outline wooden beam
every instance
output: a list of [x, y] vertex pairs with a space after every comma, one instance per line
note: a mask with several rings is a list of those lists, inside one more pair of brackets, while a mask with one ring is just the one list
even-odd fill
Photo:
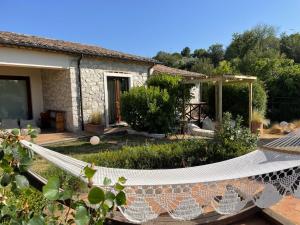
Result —
[[251, 125], [253, 110], [253, 86], [252, 82], [249, 82], [249, 127], [251, 130]]
[[218, 87], [216, 82], [214, 86], [215, 88], [215, 119], [218, 123], [218, 110], [219, 112], [218, 107]]
[[222, 107], [222, 91], [223, 83], [221, 79], [218, 83], [218, 121], [221, 125], [222, 121], [222, 116], [223, 112]]

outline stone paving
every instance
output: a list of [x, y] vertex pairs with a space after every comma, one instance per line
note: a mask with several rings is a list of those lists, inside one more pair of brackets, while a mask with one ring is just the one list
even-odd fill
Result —
[[288, 196], [283, 199], [278, 203], [270, 208], [280, 215], [297, 225], [300, 225], [300, 199], [297, 199], [291, 196]]

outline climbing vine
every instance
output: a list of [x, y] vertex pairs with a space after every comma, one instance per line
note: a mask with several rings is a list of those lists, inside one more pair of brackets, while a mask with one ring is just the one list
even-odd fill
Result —
[[[18, 206], [8, 201], [8, 195], [17, 199], [22, 192], [30, 190], [30, 183], [24, 174], [26, 173], [33, 161], [34, 156], [32, 151], [23, 147], [20, 141], [24, 138], [20, 134], [19, 130], [15, 129], [10, 132], [0, 131], [0, 224], [27, 225], [42, 225], [46, 224], [55, 225], [65, 225], [69, 224], [84, 225], [99, 225], [103, 224], [108, 216], [113, 212], [116, 207], [126, 204], [126, 197], [123, 191], [126, 179], [121, 177], [116, 184], [112, 184], [112, 181], [108, 178], [104, 178], [103, 183], [106, 188], [102, 188], [93, 186], [91, 181], [96, 171], [92, 166], [88, 166], [83, 169], [84, 176], [89, 180], [87, 197], [82, 195], [75, 197], [75, 193], [69, 188], [61, 189], [61, 184], [58, 177], [51, 177], [42, 189], [43, 197], [47, 202], [46, 206], [38, 210], [31, 205], [26, 200], [22, 206]], [[28, 137], [34, 139], [37, 135], [36, 131], [28, 127]]]

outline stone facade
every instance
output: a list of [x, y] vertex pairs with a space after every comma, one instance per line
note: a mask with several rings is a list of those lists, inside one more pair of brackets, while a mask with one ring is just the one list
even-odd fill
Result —
[[139, 86], [143, 85], [147, 79], [148, 75], [148, 70], [150, 66], [138, 64], [132, 62], [128, 63], [116, 61], [112, 61], [96, 59], [92, 58], [84, 58], [81, 63], [81, 74], [82, 96], [83, 107], [84, 123], [88, 123], [92, 113], [97, 113], [99, 112], [102, 116], [102, 120], [103, 124], [107, 124], [107, 107], [105, 103], [106, 96], [105, 86], [106, 80], [108, 76], [122, 76], [129, 77], [132, 86]]
[[[81, 79], [82, 95], [83, 117], [84, 123], [88, 123], [92, 113], [96, 113], [100, 112], [102, 116], [102, 120], [103, 124], [106, 124], [106, 113], [107, 111], [105, 101], [105, 80], [109, 75], [118, 76], [128, 76], [130, 80], [131, 86], [139, 86], [143, 85], [147, 79], [149, 66], [132, 63], [125, 63], [117, 61], [111, 61], [92, 58], [83, 58], [81, 62]], [[80, 125], [81, 125], [80, 111], [79, 80], [76, 62], [75, 59], [68, 70], [42, 70], [42, 80], [43, 92], [44, 110], [61, 110], [66, 112], [66, 129], [72, 131], [77, 131], [81, 129]]]
[[195, 87], [194, 85], [191, 90], [191, 95], [192, 93], [193, 97], [190, 102], [193, 103], [199, 103], [201, 101], [200, 90], [201, 90], [200, 83], [196, 84], [195, 83]]
[[70, 70], [43, 70], [42, 73], [43, 98], [44, 104], [44, 110], [60, 110], [66, 112], [65, 116], [66, 122], [66, 129], [70, 131], [76, 131], [80, 129], [79, 106], [80, 108], [79, 98], [78, 79], [77, 72], [75, 67], [70, 67]]
[[[129, 77], [129, 87], [141, 86], [144, 85], [147, 80], [150, 66], [145, 64], [139, 64], [131, 62], [125, 62], [92, 58], [83, 58], [80, 65], [81, 69], [82, 104], [83, 110], [83, 120], [85, 124], [89, 122], [90, 118], [93, 113], [100, 113], [102, 117], [102, 122], [104, 125], [108, 125], [107, 106], [107, 92], [106, 79], [110, 76]], [[42, 80], [43, 92], [44, 110], [61, 110], [66, 112], [66, 129], [72, 131], [77, 131], [81, 129], [80, 102], [79, 80], [77, 68], [77, 62], [75, 59], [70, 63], [72, 64], [69, 69], [63, 70], [42, 70]], [[199, 95], [200, 86], [196, 85], [192, 90], [194, 97], [191, 101], [193, 103], [198, 103], [200, 99], [200, 93]]]

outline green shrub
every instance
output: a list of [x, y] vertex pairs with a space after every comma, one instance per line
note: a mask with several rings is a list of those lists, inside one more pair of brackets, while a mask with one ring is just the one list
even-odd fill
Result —
[[140, 131], [145, 131], [153, 133], [169, 133], [179, 121], [183, 105], [183, 98], [187, 102], [190, 100], [191, 96], [190, 90], [193, 85], [183, 84], [181, 78], [177, 76], [174, 76], [163, 74], [150, 77], [147, 81], [147, 87], [137, 87], [129, 90], [129, 92], [125, 92], [121, 97], [121, 110], [122, 118], [134, 129]]
[[7, 194], [8, 201], [8, 205], [13, 205], [17, 208], [20, 209], [24, 208], [25, 205], [28, 205], [29, 209], [35, 213], [39, 213], [40, 212], [44, 209], [48, 202], [44, 197], [42, 193], [34, 188], [31, 187], [26, 189], [22, 190], [18, 193], [17, 198], [16, 197], [12, 192], [8, 192]]
[[174, 114], [170, 108], [172, 108], [168, 92], [157, 87], [134, 87], [129, 92], [125, 92], [122, 96], [121, 105], [122, 118], [134, 129], [140, 131], [145, 131], [153, 133], [164, 133], [168, 132], [171, 128], [174, 122]]
[[45, 171], [39, 174], [45, 178], [48, 179], [55, 176], [56, 177], [58, 177], [63, 188], [69, 189], [75, 192], [76, 191], [85, 191], [86, 187], [85, 183], [79, 178], [74, 176], [55, 166], [51, 166], [50, 168]]
[[188, 102], [189, 102], [192, 97], [193, 97], [191, 93], [191, 89], [193, 86], [193, 84], [186, 84], [182, 82], [182, 77], [178, 76], [171, 75], [165, 74], [161, 73], [163, 74], [158, 74], [150, 77], [147, 81], [146, 84], [149, 86], [158, 87], [162, 90], [167, 90], [167, 91], [169, 95], [170, 106], [169, 110], [172, 110], [176, 118], [177, 117], [178, 119], [178, 115], [181, 114], [183, 105], [183, 101]]
[[286, 67], [281, 70], [277, 76], [271, 79], [266, 82], [268, 89], [270, 98], [269, 105], [268, 116], [271, 120], [276, 121], [291, 121], [295, 119], [299, 119], [300, 117], [300, 73], [300, 65], [295, 66]]
[[195, 140], [189, 140], [170, 143], [162, 144], [155, 144], [140, 146], [128, 147], [130, 146], [123, 147], [119, 150], [115, 151], [109, 151], [90, 155], [83, 158], [84, 161], [88, 162], [92, 162], [99, 166], [118, 168], [145, 169], [174, 168], [175, 168], [205, 164], [207, 159], [206, 157], [207, 153], [207, 142], [203, 140]]
[[232, 118], [232, 114], [228, 113], [224, 113], [223, 120], [221, 127], [216, 133], [214, 138], [209, 145], [209, 149], [208, 162], [210, 163], [229, 159], [237, 157], [245, 154], [256, 149], [258, 139], [257, 135], [251, 133], [251, 131], [247, 128], [242, 126], [242, 119], [239, 115], [233, 125]]
[[[249, 89], [248, 84], [238, 84], [223, 84], [223, 112], [230, 112], [235, 117], [238, 115], [242, 116], [245, 122], [249, 121], [248, 120], [249, 114], [248, 115], [249, 109], [248, 103], [249, 95]], [[259, 81], [253, 83], [253, 107], [255, 110], [265, 116], [266, 111], [267, 101], [267, 95], [263, 83]], [[209, 113], [211, 117], [215, 117], [215, 90], [213, 85], [210, 84], [208, 92], [208, 103]]]

